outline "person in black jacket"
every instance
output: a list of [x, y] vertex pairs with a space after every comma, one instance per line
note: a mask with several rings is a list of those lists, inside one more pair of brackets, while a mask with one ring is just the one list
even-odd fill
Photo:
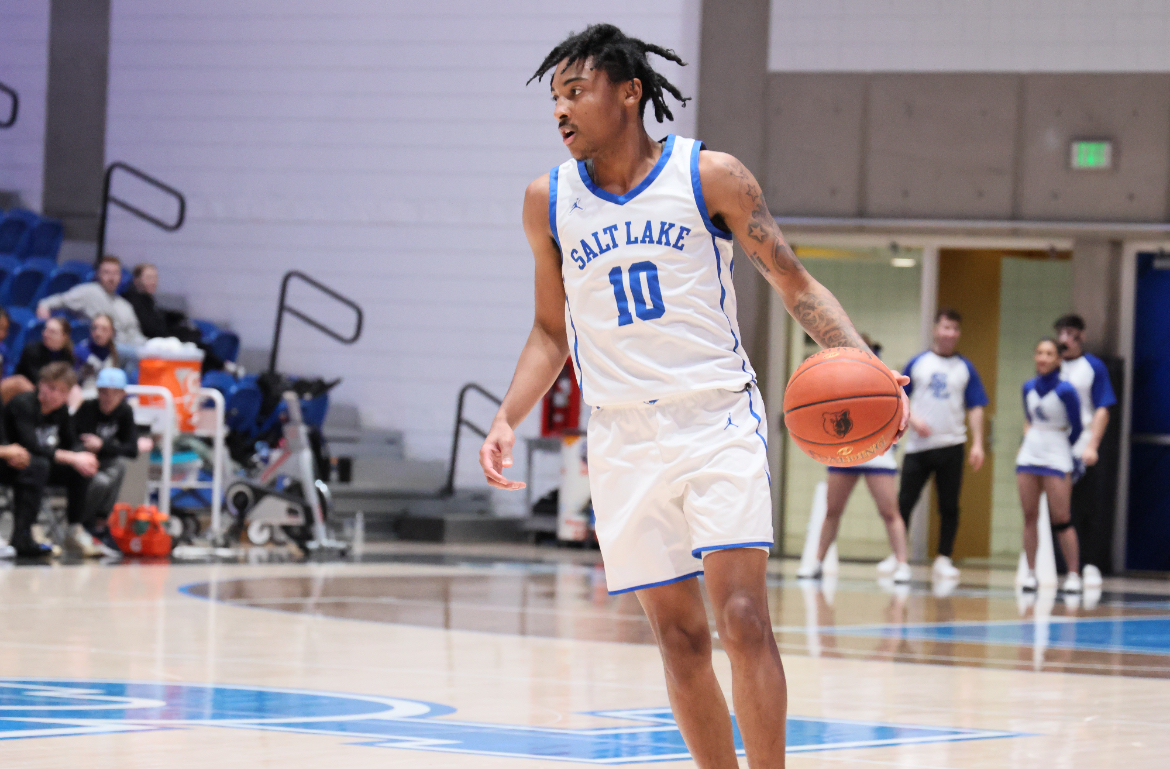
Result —
[[75, 429], [84, 448], [98, 458], [99, 470], [90, 481], [86, 506], [86, 519], [99, 529], [111, 511], [118, 497], [125, 474], [125, 466], [121, 458], [136, 458], [138, 454], [137, 432], [132, 407], [125, 401], [126, 375], [120, 368], [106, 368], [99, 372], [96, 379], [98, 398], [83, 402], [74, 416]]
[[70, 334], [71, 328], [69, 321], [60, 317], [53, 317], [47, 321], [40, 339], [31, 342], [25, 346], [21, 354], [13, 376], [5, 378], [0, 384], [0, 394], [6, 403], [16, 394], [33, 392], [36, 388], [40, 370], [49, 363], [63, 361], [72, 366], [76, 363]]
[[[4, 429], [3, 406], [0, 404], [0, 484], [15, 488], [25, 474], [30, 462], [30, 454], [26, 449], [18, 444], [10, 443]], [[0, 540], [0, 558], [13, 558], [17, 553], [15, 547]]]
[[76, 383], [76, 376], [70, 363], [54, 362], [40, 369], [36, 391], [17, 395], [7, 405], [4, 416], [5, 434], [14, 442], [24, 447], [30, 455], [29, 464], [14, 484], [14, 530], [12, 543], [19, 556], [42, 556], [55, 554], [56, 548], [35, 542], [31, 534], [31, 527], [39, 512], [46, 485], [62, 486], [66, 489], [69, 530], [65, 545], [85, 557], [113, 554], [96, 541], [85, 527], [86, 497], [90, 480], [100, 466], [95, 455], [80, 448], [67, 406], [70, 390]]
[[158, 271], [155, 265], [148, 263], [139, 263], [132, 270], [133, 282], [122, 295], [133, 308], [143, 333], [148, 338], [173, 337], [185, 342], [195, 343], [204, 353], [202, 372], [224, 369], [224, 361], [219, 358], [208, 344], [203, 343], [201, 331], [194, 327], [185, 314], [176, 310], [167, 310], [158, 307], [155, 295], [158, 285]]

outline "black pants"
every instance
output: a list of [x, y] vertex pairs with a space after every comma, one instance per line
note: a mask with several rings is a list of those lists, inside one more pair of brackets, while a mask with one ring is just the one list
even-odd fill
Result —
[[938, 554], [951, 557], [959, 521], [959, 500], [965, 452], [964, 444], [905, 454], [898, 500], [901, 515], [908, 530], [911, 513], [931, 475], [935, 475], [940, 522]]
[[14, 526], [11, 544], [19, 550], [32, 545], [31, 527], [38, 516], [46, 486], [60, 486], [65, 488], [67, 497], [67, 516], [70, 524], [81, 523], [88, 527], [92, 522], [86, 520], [86, 498], [89, 480], [69, 466], [53, 462], [43, 457], [33, 456], [28, 467], [19, 471], [0, 461], [0, 483], [12, 487], [14, 495]]

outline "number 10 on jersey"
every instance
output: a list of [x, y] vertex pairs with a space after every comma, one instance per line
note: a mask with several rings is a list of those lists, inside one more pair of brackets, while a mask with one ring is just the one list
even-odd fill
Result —
[[[665, 312], [657, 268], [653, 262], [643, 261], [631, 265], [628, 271], [629, 286], [634, 299], [634, 313], [641, 321], [649, 321], [661, 317]], [[612, 286], [617, 307], [619, 327], [633, 323], [634, 317], [630, 313], [622, 267], [614, 266], [609, 273], [609, 279]], [[646, 302], [646, 293], [649, 293], [650, 304]], [[645, 282], [646, 292], [645, 294], [643, 290], [643, 278]]]

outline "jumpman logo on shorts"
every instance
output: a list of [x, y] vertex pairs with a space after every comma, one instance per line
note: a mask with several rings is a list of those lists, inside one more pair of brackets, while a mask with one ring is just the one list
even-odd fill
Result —
[[730, 412], [728, 412], [727, 423], [724, 428], [724, 431], [730, 427], [739, 427], [733, 423]]

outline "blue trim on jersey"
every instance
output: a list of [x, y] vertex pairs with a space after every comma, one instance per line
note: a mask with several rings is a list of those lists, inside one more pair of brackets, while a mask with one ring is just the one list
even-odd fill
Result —
[[[673, 584], [680, 582], [699, 576], [703, 574], [702, 569], [688, 574], [670, 579], [622, 589], [615, 591], [608, 591], [608, 595], [617, 595], [634, 591], [644, 589]], [[770, 547], [772, 543], [768, 543]]]
[[568, 312], [571, 327], [574, 335], [573, 348], [574, 359], [576, 362], [576, 370], [578, 374], [578, 386], [581, 393], [582, 400], [584, 401], [583, 370], [580, 363], [578, 347], [578, 335], [575, 328], [575, 324], [572, 318], [571, 307], [566, 296], [566, 305]]
[[698, 548], [691, 551], [694, 558], [700, 558], [702, 553], [728, 549], [737, 549], [759, 547], [764, 547], [773, 548], [774, 542], [756, 541], [736, 543]]
[[676, 137], [672, 134], [667, 136], [660, 156], [652, 171], [635, 188], [620, 196], [615, 195], [597, 186], [590, 176], [584, 161], [578, 161], [577, 165], [581, 180], [592, 193], [603, 200], [619, 205], [623, 205], [633, 199], [647, 188], [657, 177], [661, 173], [669, 159], [673, 150]]
[[1042, 466], [1030, 465], [1018, 465], [1016, 469], [1017, 474], [1028, 474], [1050, 476], [1062, 478], [1069, 474], [1062, 471], [1052, 468]]
[[702, 142], [694, 139], [690, 161], [690, 171], [692, 188], [696, 205], [706, 228], [711, 235], [727, 240], [732, 240], [732, 234], [715, 226], [710, 218], [707, 206], [703, 195], [699, 171], [699, 153], [704, 147]]
[[911, 378], [911, 382], [905, 385], [903, 389], [909, 396], [913, 391], [913, 380], [911, 371], [913, 367], [922, 357], [926, 355], [929, 351], [925, 351], [913, 357], [906, 364], [902, 372], [903, 376], [909, 377]]
[[960, 354], [960, 359], [965, 363], [969, 374], [969, 379], [964, 394], [965, 407], [969, 409], [988, 405], [989, 399], [978, 373], [971, 362]]
[[[760, 438], [765, 448], [766, 452], [768, 448], [766, 439], [760, 434], [759, 430], [762, 425], [762, 421], [758, 414], [754, 411], [751, 394], [752, 388], [754, 381], [747, 387], [747, 391], [749, 402], [749, 413], [757, 420], [757, 427], [754, 433]], [[771, 485], [770, 472], [766, 469], [765, 471], [769, 486]]]
[[885, 468], [841, 467], [832, 465], [828, 466], [828, 473], [844, 474], [863, 475], [873, 474], [878, 475], [897, 475], [897, 469]]
[[[1054, 390], [1064, 405], [1070, 426], [1069, 439], [1071, 446], [1076, 444], [1083, 430], [1079, 396], [1074, 386], [1069, 382], [1061, 381]], [[1059, 375], [1059, 369], [1055, 372]]]
[[549, 203], [548, 210], [549, 220], [552, 236], [560, 249], [560, 243], [556, 218], [559, 174], [559, 166], [550, 170], [549, 191]]
[[1092, 369], [1094, 376], [1090, 392], [1090, 397], [1093, 408], [1107, 408], [1117, 404], [1117, 400], [1109, 378], [1108, 372], [1103, 362], [1097, 357], [1086, 352], [1083, 356]]

